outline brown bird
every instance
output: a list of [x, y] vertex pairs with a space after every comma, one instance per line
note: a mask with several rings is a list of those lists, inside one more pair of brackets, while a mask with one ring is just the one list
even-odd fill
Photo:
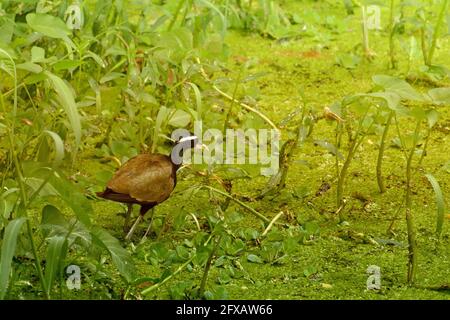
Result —
[[[177, 140], [170, 156], [159, 154], [140, 154], [130, 159], [120, 167], [113, 177], [108, 183], [105, 191], [96, 193], [98, 197], [127, 204], [128, 208], [125, 220], [124, 229], [125, 233], [128, 226], [133, 204], [140, 204], [140, 214], [124, 239], [129, 240], [133, 234], [136, 227], [148, 211], [168, 199], [177, 184], [176, 173], [182, 163], [183, 152], [198, 145], [201, 146], [197, 137], [192, 135], [190, 136], [185, 136]], [[144, 236], [145, 237], [150, 230], [154, 212], [152, 209], [149, 226]]]

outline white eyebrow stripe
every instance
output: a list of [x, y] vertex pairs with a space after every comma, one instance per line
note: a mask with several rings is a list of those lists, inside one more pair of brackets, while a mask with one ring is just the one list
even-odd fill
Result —
[[197, 136], [187, 136], [189, 137], [184, 137], [179, 140], [179, 143], [192, 140], [197, 139]]

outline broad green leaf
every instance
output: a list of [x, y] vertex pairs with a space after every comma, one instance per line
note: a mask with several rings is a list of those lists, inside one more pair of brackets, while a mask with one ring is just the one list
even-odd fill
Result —
[[52, 205], [46, 205], [42, 210], [41, 225], [58, 225], [66, 227], [67, 226], [67, 222], [62, 214], [59, 210], [59, 209]]
[[175, 127], [185, 127], [190, 123], [191, 119], [191, 115], [185, 111], [180, 109], [176, 109], [173, 113], [169, 120], [168, 124]]
[[16, 65], [17, 69], [19, 69], [31, 72], [32, 73], [39, 73], [43, 70], [41, 66], [37, 64], [30, 62], [26, 62], [21, 64]]
[[367, 94], [366, 96], [383, 99], [386, 101], [388, 108], [400, 114], [408, 114], [408, 111], [409, 112], [407, 108], [401, 105], [401, 101], [400, 97], [397, 93], [393, 92], [385, 91], [387, 92], [378, 92]]
[[65, 111], [69, 120], [69, 122], [74, 133], [77, 147], [79, 146], [81, 138], [81, 121], [72, 91], [70, 90], [68, 86], [62, 79], [55, 75], [47, 71], [44, 72], [50, 81], [52, 85], [58, 96], [63, 108]]
[[32, 29], [45, 35], [54, 38], [58, 38], [63, 39], [70, 35], [71, 31], [67, 27], [65, 23], [59, 18], [48, 14], [36, 13], [30, 13], [26, 16], [26, 20], [28, 24]]
[[56, 71], [71, 69], [78, 67], [83, 64], [83, 62], [79, 60], [70, 60], [64, 59], [66, 60], [61, 60], [56, 63], [53, 65], [53, 69]]
[[410, 84], [403, 80], [395, 77], [384, 75], [376, 75], [372, 77], [373, 82], [383, 88], [387, 91], [391, 91], [397, 93], [402, 99], [422, 101], [424, 100], [423, 96], [413, 88]]
[[259, 264], [263, 263], [263, 260], [258, 256], [254, 254], [250, 254], [247, 256], [247, 260], [250, 262], [255, 263], [259, 263]]
[[55, 155], [54, 164], [58, 166], [63, 159], [64, 157], [64, 144], [62, 140], [58, 134], [52, 131], [46, 130], [44, 130], [44, 134], [45, 133], [51, 137], [54, 143], [55, 151]]
[[337, 155], [340, 160], [343, 160], [344, 158], [343, 156], [335, 145], [326, 141], [320, 140], [315, 140], [314, 143], [315, 144], [325, 149], [334, 155], [338, 154]]
[[100, 84], [104, 84], [105, 83], [116, 79], [125, 77], [126, 76], [122, 73], [115, 72], [111, 72], [105, 75], [99, 80]]
[[6, 227], [5, 232], [3, 238], [1, 250], [0, 263], [0, 300], [3, 300], [5, 296], [7, 291], [10, 273], [12, 260], [15, 253], [18, 235], [23, 224], [26, 220], [26, 218], [22, 217], [12, 220]]
[[2, 70], [9, 74], [11, 77], [15, 78], [16, 73], [15, 68], [15, 64], [13, 59], [11, 55], [6, 51], [0, 48], [0, 70]]
[[439, 237], [442, 231], [442, 228], [444, 220], [445, 205], [444, 198], [442, 191], [438, 182], [432, 174], [425, 174], [426, 177], [432, 186], [433, 189], [436, 197], [437, 211], [436, 233], [438, 237]]
[[51, 185], [58, 190], [59, 196], [73, 211], [77, 217], [85, 226], [89, 227], [91, 224], [90, 217], [93, 213], [91, 203], [85, 196], [82, 192], [77, 189], [76, 185], [74, 185], [65, 178], [59, 177], [63, 173], [59, 173], [52, 177], [50, 181]]
[[102, 247], [107, 250], [111, 257], [114, 264], [123, 277], [129, 282], [133, 281], [135, 278], [135, 267], [131, 256], [129, 252], [122, 247], [117, 239], [112, 236], [104, 230], [100, 229], [96, 229], [91, 232], [93, 240]]
[[55, 236], [49, 239], [49, 243], [47, 249], [45, 269], [45, 273], [44, 277], [48, 294], [50, 294], [51, 289], [54, 281], [57, 276], [61, 273], [64, 265], [64, 261], [67, 254], [67, 248], [66, 238], [62, 236]]
[[428, 91], [428, 95], [432, 98], [433, 103], [441, 105], [450, 105], [450, 88], [436, 88]]
[[45, 61], [45, 51], [43, 48], [35, 46], [33, 46], [31, 50], [31, 62], [35, 63], [39, 63], [40, 62]]
[[25, 184], [28, 186], [35, 192], [40, 188], [39, 194], [41, 197], [50, 196], [58, 196], [60, 195], [57, 189], [54, 188], [51, 184], [47, 183], [41, 188], [41, 186], [44, 181], [44, 179], [33, 177], [26, 177], [24, 180]]
[[432, 109], [426, 112], [426, 114], [428, 125], [430, 129], [438, 122], [439, 118], [439, 114], [436, 110]]

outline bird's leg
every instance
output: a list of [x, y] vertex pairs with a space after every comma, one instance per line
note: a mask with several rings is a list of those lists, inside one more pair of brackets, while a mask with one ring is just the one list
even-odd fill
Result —
[[128, 233], [125, 238], [126, 241], [130, 240], [137, 226], [140, 222], [141, 221], [143, 216], [141, 215], [139, 215], [134, 223], [130, 229]]
[[153, 204], [147, 204], [145, 205], [141, 205], [140, 213], [138, 217], [132, 226], [125, 238], [126, 241], [130, 240], [131, 238], [134, 233], [137, 226], [143, 218], [147, 211], [155, 205]]
[[141, 241], [145, 240], [147, 236], [151, 229], [155, 209], [153, 207], [152, 210], [150, 218], [150, 221], [147, 229]]
[[130, 219], [132, 211], [132, 204], [130, 203], [128, 204], [127, 205], [127, 212], [125, 217], [124, 228], [123, 227], [124, 232], [127, 232]]

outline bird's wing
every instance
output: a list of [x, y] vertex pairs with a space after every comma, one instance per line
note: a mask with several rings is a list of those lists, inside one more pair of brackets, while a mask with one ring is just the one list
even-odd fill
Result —
[[108, 184], [108, 188], [118, 193], [128, 194], [133, 198], [139, 201], [146, 202], [155, 202], [159, 203], [167, 199], [170, 195], [175, 185], [174, 181], [172, 164], [168, 158], [163, 156], [157, 155], [142, 154], [131, 159], [120, 168]]

